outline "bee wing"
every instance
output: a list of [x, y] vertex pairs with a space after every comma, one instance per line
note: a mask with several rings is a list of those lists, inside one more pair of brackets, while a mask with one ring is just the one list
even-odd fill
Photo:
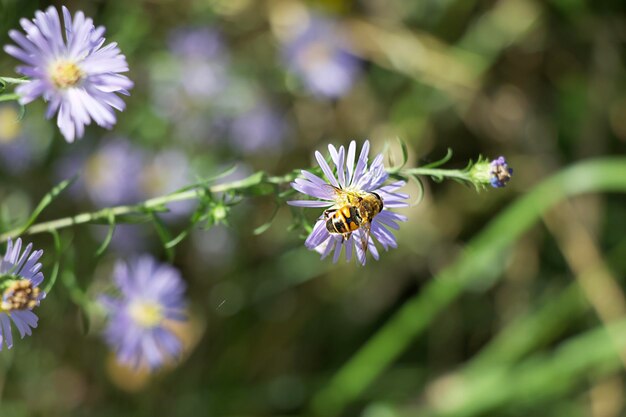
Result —
[[367, 222], [362, 226], [365, 231], [365, 235], [364, 237], [362, 233], [361, 240], [362, 247], [364, 254], [364, 258], [367, 254], [367, 252], [369, 244], [371, 227], [371, 223]]

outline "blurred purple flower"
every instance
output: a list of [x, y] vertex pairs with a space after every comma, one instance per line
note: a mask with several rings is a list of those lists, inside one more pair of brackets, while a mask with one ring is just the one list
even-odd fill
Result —
[[28, 167], [34, 156], [33, 143], [25, 138], [23, 134], [18, 112], [16, 108], [10, 105], [2, 105], [0, 108], [0, 159], [2, 162], [2, 168], [10, 172], [15, 173], [21, 172]]
[[246, 153], [253, 153], [264, 150], [280, 150], [281, 146], [284, 142], [287, 131], [287, 125], [282, 115], [272, 108], [266, 105], [260, 104], [236, 118], [233, 122], [230, 129], [230, 136], [239, 149]]
[[18, 86], [15, 91], [21, 96], [20, 103], [27, 104], [40, 97], [49, 102], [46, 116], [50, 118], [58, 111], [57, 124], [66, 140], [70, 142], [83, 136], [85, 125], [89, 125], [93, 119], [100, 127], [111, 128], [116, 122], [115, 109], [122, 111], [126, 104], [115, 93], [126, 95], [133, 84], [126, 76], [119, 74], [128, 71], [126, 59], [114, 42], [104, 46], [104, 27], [95, 27], [91, 18], [86, 18], [81, 10], [75, 14], [73, 20], [66, 6], [62, 8], [64, 24], [62, 26], [57, 9], [51, 6], [45, 12], [37, 11], [33, 20], [21, 19], [20, 23], [27, 35], [11, 29], [9, 35], [17, 45], [7, 45], [3, 48], [7, 53], [27, 64], [16, 68], [18, 72], [31, 78], [30, 82]]
[[43, 282], [44, 276], [40, 271], [42, 266], [38, 261], [43, 254], [43, 250], [32, 252], [32, 244], [28, 245], [21, 254], [22, 242], [18, 237], [14, 245], [11, 240], [8, 241], [6, 254], [0, 261], [0, 287], [3, 291], [0, 306], [0, 351], [5, 343], [8, 348], [13, 347], [13, 340], [11, 326], [11, 320], [16, 325], [22, 339], [25, 335], [32, 335], [32, 328], [37, 328], [38, 318], [32, 311], [46, 295], [38, 286]]
[[311, 16], [307, 27], [301, 30], [298, 35], [284, 46], [283, 53], [289, 69], [302, 78], [307, 88], [315, 95], [330, 98], [337, 98], [347, 93], [350, 89], [361, 68], [360, 62], [351, 52], [351, 48], [347, 40], [340, 34], [338, 24], [330, 19], [319, 16]]
[[60, 160], [57, 166], [57, 175], [62, 179], [70, 178], [78, 173], [79, 175], [77, 182], [68, 191], [76, 198], [84, 198], [85, 194], [97, 207], [104, 207], [137, 202], [142, 196], [139, 181], [144, 159], [144, 154], [143, 150], [130, 144], [126, 139], [118, 138], [106, 139], [100, 147], [87, 155], [81, 151], [71, 154]]
[[[376, 260], [380, 257], [373, 238], [375, 238], [385, 250], [397, 247], [396, 239], [388, 228], [399, 229], [398, 221], [407, 221], [406, 217], [388, 209], [408, 206], [405, 200], [410, 196], [395, 192], [405, 185], [405, 181], [398, 181], [385, 185], [388, 175], [383, 164], [383, 154], [377, 155], [368, 167], [369, 141], [365, 141], [355, 166], [356, 144], [353, 140], [346, 151], [342, 145], [338, 150], [332, 145], [328, 147], [333, 162], [336, 168], [336, 176], [320, 152], [316, 152], [315, 156], [325, 176], [327, 181], [307, 171], [302, 171], [303, 178], [296, 179], [292, 184], [292, 188], [319, 200], [298, 200], [287, 202], [291, 205], [303, 207], [340, 207], [346, 204], [336, 193], [336, 188], [357, 193], [376, 193], [383, 199], [384, 209], [371, 220], [371, 233], [367, 242], [367, 249]], [[333, 262], [337, 262], [344, 246], [346, 250], [346, 260], [351, 261], [354, 248], [358, 262], [365, 266], [366, 257], [361, 244], [367, 237], [364, 229], [360, 228], [350, 234], [347, 239], [339, 234], [332, 234], [327, 230], [325, 217], [321, 216], [315, 224], [311, 233], [305, 242], [306, 247], [320, 252], [323, 259], [334, 250]]]
[[200, 99], [211, 98], [225, 89], [228, 79], [228, 61], [220, 35], [215, 30], [206, 27], [202, 28], [182, 28], [174, 31], [170, 37], [169, 46], [171, 51], [178, 59], [179, 71], [178, 78], [184, 89], [189, 96]]
[[145, 364], [152, 370], [159, 368], [168, 361], [180, 355], [182, 348], [182, 343], [167, 327], [168, 320], [185, 321], [185, 303], [184, 299], [185, 285], [178, 270], [167, 264], [161, 264], [147, 254], [134, 259], [130, 263], [118, 262], [114, 270], [114, 279], [117, 287], [121, 293], [119, 298], [101, 295], [100, 299], [109, 315], [109, 321], [105, 331], [105, 337], [108, 343], [116, 352], [119, 362], [135, 368]]
[[[145, 164], [139, 176], [140, 186], [143, 193], [148, 197], [156, 197], [177, 191], [177, 190], [190, 184], [194, 180], [188, 157], [182, 152], [172, 149], [162, 151], [155, 155], [149, 163]], [[192, 200], [186, 200], [168, 204], [168, 207], [174, 215], [185, 215], [192, 210], [196, 203]]]

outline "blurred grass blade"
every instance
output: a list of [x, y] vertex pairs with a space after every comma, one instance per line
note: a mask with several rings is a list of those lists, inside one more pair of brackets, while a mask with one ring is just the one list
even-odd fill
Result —
[[572, 338], [557, 349], [554, 353], [531, 358], [512, 368], [506, 369], [496, 366], [484, 369], [481, 373], [468, 378], [455, 381], [449, 388], [445, 396], [456, 400], [440, 404], [424, 415], [443, 417], [466, 417], [486, 414], [505, 406], [510, 410], [528, 404], [529, 398], [534, 403], [546, 403], [567, 392], [580, 382], [581, 378], [586, 380], [598, 378], [616, 371], [622, 366], [618, 352], [626, 348], [626, 319], [606, 326], [600, 327]]
[[368, 386], [432, 323], [439, 313], [454, 300], [469, 286], [491, 285], [501, 271], [503, 254], [515, 240], [539, 221], [543, 213], [559, 201], [568, 197], [590, 192], [626, 191], [626, 158], [607, 158], [579, 163], [555, 174], [518, 199], [486, 226], [468, 245], [464, 253], [453, 264], [442, 271], [419, 293], [405, 303], [383, 326], [324, 386], [312, 400], [312, 406], [316, 415], [328, 417], [338, 415], [349, 404], [359, 397]]

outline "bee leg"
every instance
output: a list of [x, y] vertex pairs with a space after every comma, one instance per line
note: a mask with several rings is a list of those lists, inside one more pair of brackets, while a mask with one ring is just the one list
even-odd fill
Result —
[[342, 234], [342, 242], [341, 242], [342, 244], [350, 238], [351, 234], [352, 233], [346, 233]]
[[332, 214], [333, 213], [337, 211], [337, 209], [328, 209], [323, 212], [323, 214], [325, 219], [328, 219]]

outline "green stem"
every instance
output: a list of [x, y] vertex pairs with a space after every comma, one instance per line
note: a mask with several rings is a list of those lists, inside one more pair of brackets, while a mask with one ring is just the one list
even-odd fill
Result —
[[8, 85], [12, 85], [25, 84], [31, 81], [28, 79], [22, 78], [4, 77], [0, 77], [0, 83], [3, 83]]
[[[105, 222], [110, 223], [111, 219], [115, 219], [127, 215], [148, 213], [173, 202], [200, 198], [206, 190], [199, 188], [194, 188], [150, 199], [135, 205], [128, 205], [106, 208], [93, 212], [89, 212], [50, 221], [33, 224], [26, 228], [21, 226], [0, 234], [0, 243], [15, 238], [23, 234], [28, 235], [50, 232], [77, 225], [91, 223]], [[224, 184], [214, 185], [208, 189], [211, 193], [230, 192], [242, 192], [254, 185], [267, 185], [265, 191], [259, 186], [260, 194], [264, 195], [274, 191], [272, 187], [292, 182], [299, 174], [295, 171], [284, 176], [276, 176], [268, 177], [260, 173], [254, 174], [247, 178], [242, 180]], [[452, 178], [469, 181], [468, 173], [458, 170], [412, 168], [393, 173], [405, 179], [413, 175], [421, 175], [439, 178]]]
[[9, 94], [0, 95], [0, 102], [11, 101], [18, 101], [21, 97], [20, 95], [13, 93]]
[[[112, 217], [116, 218], [126, 215], [146, 213], [162, 207], [173, 202], [200, 198], [205, 191], [203, 189], [195, 188], [192, 189], [153, 198], [136, 205], [128, 205], [106, 208], [93, 212], [82, 213], [77, 215], [35, 224], [24, 230], [24, 227], [17, 227], [0, 235], [0, 242], [4, 242], [11, 238], [15, 238], [23, 234], [30, 235], [54, 231], [76, 225], [91, 223], [95, 223], [103, 221], [109, 222]], [[209, 188], [210, 193], [216, 193], [232, 191], [242, 191], [251, 187], [250, 179], [255, 175], [242, 180], [224, 184], [215, 185]], [[269, 185], [276, 185], [285, 183], [294, 179], [293, 175], [287, 175], [283, 177], [266, 177], [262, 181]]]
[[417, 167], [417, 168], [404, 169], [397, 174], [406, 178], [411, 175], [424, 176], [429, 176], [433, 178], [444, 179], [442, 178], [458, 179], [463, 181], [472, 182], [468, 172], [463, 170], [454, 170], [434, 168], [421, 168]]

